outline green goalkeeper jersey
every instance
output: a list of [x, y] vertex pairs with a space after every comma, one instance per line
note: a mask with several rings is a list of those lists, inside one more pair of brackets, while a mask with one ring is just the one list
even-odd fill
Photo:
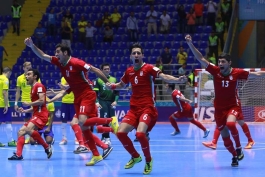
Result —
[[[97, 93], [98, 95], [98, 99], [106, 101], [110, 101], [112, 102], [117, 101], [117, 97], [119, 96], [119, 92], [115, 90], [114, 91], [110, 90], [108, 90], [105, 88], [105, 84], [104, 81], [103, 81], [99, 78], [97, 78], [94, 82], [94, 89]], [[115, 77], [109, 76], [107, 77], [111, 84], [112, 83], [117, 83], [117, 79]]]

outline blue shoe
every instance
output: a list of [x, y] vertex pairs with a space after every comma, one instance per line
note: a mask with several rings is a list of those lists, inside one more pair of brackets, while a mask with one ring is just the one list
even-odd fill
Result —
[[204, 138], [205, 138], [209, 135], [210, 131], [211, 130], [207, 129], [206, 130], [204, 133], [203, 139]]

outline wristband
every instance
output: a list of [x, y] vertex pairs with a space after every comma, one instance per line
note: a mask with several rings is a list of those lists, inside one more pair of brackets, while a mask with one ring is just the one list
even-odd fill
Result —
[[18, 104], [18, 102], [16, 100], [14, 104], [16, 107]]
[[115, 90], [116, 88], [116, 84], [111, 84], [111, 90]]

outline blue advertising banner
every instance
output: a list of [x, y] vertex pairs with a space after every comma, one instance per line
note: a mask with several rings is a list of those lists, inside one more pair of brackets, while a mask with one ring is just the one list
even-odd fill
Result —
[[239, 19], [242, 20], [265, 20], [265, 0], [240, 0], [239, 3]]

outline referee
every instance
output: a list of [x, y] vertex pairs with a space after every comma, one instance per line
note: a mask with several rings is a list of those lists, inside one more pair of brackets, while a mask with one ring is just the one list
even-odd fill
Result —
[[[100, 78], [96, 78], [96, 79], [94, 82], [94, 89], [97, 93], [97, 99], [96, 103], [98, 108], [100, 108], [100, 117], [105, 118], [115, 116], [115, 110], [119, 97], [119, 91], [113, 90], [115, 91], [105, 89], [105, 83]], [[104, 63], [99, 67], [111, 83], [117, 83], [117, 79], [114, 77], [110, 76], [110, 64], [106, 63]], [[104, 143], [109, 145], [110, 147], [111, 145], [110, 137], [109, 133], [103, 133], [102, 135], [102, 139], [101, 139]], [[105, 125], [103, 126], [107, 126], [109, 125]]]

